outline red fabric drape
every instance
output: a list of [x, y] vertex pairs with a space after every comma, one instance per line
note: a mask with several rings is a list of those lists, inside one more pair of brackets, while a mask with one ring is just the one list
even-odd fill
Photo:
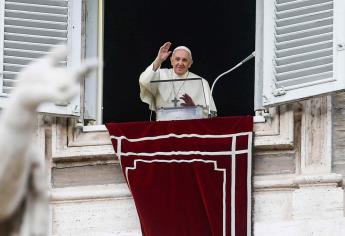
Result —
[[143, 235], [156, 236], [170, 236], [235, 235], [250, 235], [250, 202], [252, 134], [253, 124], [251, 116], [227, 117], [209, 119], [151, 122], [107, 123], [106, 126], [110, 134], [114, 149], [120, 160], [123, 172], [133, 196], [139, 217]]

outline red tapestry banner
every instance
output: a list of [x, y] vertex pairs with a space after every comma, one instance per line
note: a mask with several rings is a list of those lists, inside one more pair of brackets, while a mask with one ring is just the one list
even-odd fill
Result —
[[234, 236], [251, 235], [251, 169], [253, 116], [242, 116], [238, 117], [223, 117], [208, 119], [150, 122], [106, 123], [116, 155], [120, 162], [122, 170], [133, 197], [141, 224], [142, 234], [146, 236]]

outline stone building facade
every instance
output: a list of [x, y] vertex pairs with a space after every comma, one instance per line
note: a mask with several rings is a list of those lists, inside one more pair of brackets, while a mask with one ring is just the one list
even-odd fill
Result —
[[[273, 106], [266, 110], [258, 109], [257, 116], [262, 121], [254, 123], [254, 136], [252, 204], [252, 235], [345, 235], [344, 200], [343, 177], [345, 173], [345, 148], [344, 144], [345, 134], [345, 97], [344, 92], [334, 92]], [[43, 112], [38, 121], [40, 127], [37, 132], [37, 144], [46, 160], [49, 186], [51, 194], [51, 235], [141, 235], [140, 226], [131, 194], [125, 183], [120, 167], [104, 125], [87, 125], [76, 115], [47, 115]], [[263, 0], [257, 0], [256, 78], [262, 77], [263, 63], [266, 58], [263, 36], [265, 30], [263, 22], [265, 14]], [[86, 13], [91, 14], [88, 5], [91, 1], [80, 1], [83, 19], [80, 27], [81, 39], [78, 51], [84, 56], [92, 51], [87, 48], [91, 43], [85, 34], [91, 21], [85, 17]], [[95, 11], [96, 17], [102, 11]], [[85, 91], [81, 90], [81, 100]], [[295, 1], [285, 0], [286, 4]], [[0, 14], [0, 19], [4, 18], [4, 14]], [[4, 67], [6, 63], [0, 60]], [[4, 3], [0, 10], [4, 10]], [[326, 2], [339, 2], [335, 0]]]

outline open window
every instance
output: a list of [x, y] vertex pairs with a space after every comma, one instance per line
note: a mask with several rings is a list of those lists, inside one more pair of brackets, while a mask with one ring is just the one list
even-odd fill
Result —
[[[104, 155], [109, 159], [113, 158], [114, 153], [107, 130], [102, 123], [102, 100], [103, 94], [102, 75], [100, 70], [97, 75], [93, 75], [85, 80], [84, 125], [80, 130], [80, 123], [75, 119], [70, 119], [59, 117], [53, 127], [52, 145], [53, 157], [56, 161], [66, 159], [66, 157], [87, 158], [99, 155]], [[254, 124], [255, 136], [254, 142], [255, 148], [266, 149], [292, 149], [294, 145], [294, 113], [291, 105], [283, 105], [278, 107], [273, 107], [269, 109], [269, 117], [265, 123], [258, 123]], [[103, 45], [103, 34], [102, 29], [104, 21], [103, 21], [105, 2], [102, 0], [85, 0], [86, 5], [85, 16], [85, 53], [86, 57], [91, 57], [97, 55], [102, 59]], [[255, 96], [262, 95], [257, 89], [261, 87], [257, 83], [263, 85], [262, 74], [263, 69], [261, 65], [264, 58], [262, 52], [267, 46], [264, 49], [263, 26], [263, 20], [265, 13], [262, 9], [265, 0], [257, 0], [256, 5], [254, 7], [255, 0], [253, 0], [250, 6], [252, 10], [256, 6], [256, 35], [255, 44], [256, 56], [255, 67], [256, 81], [256, 88]], [[137, 77], [129, 79], [134, 84], [131, 90], [127, 90], [119, 86], [112, 88], [113, 93], [117, 93], [122, 90], [128, 93], [124, 98], [125, 102], [133, 91], [135, 97], [139, 97], [138, 91], [134, 90], [138, 85]], [[132, 54], [138, 57], [147, 56], [148, 58], [144, 61], [150, 61], [155, 55], [156, 51], [143, 46], [147, 53], [142, 53]], [[121, 77], [113, 70], [111, 79], [119, 82], [124, 81], [126, 77]], [[130, 69], [135, 68], [141, 70], [140, 66], [146, 67], [146, 65], [129, 63]], [[228, 61], [224, 63], [233, 65], [245, 57], [239, 56], [233, 63]], [[227, 81], [234, 82], [231, 79], [222, 81], [223, 85], [219, 84], [217, 89], [221, 89], [221, 86], [228, 88], [229, 87], [223, 84]], [[123, 50], [127, 50], [127, 41], [123, 41], [122, 45]], [[111, 55], [118, 56], [118, 50], [113, 50]], [[250, 48], [246, 51], [251, 52], [254, 46], [250, 43]], [[160, 42], [153, 42], [155, 50]], [[108, 0], [107, 3], [111, 3], [115, 5], [114, 1]], [[124, 60], [132, 59], [130, 57], [125, 57]], [[130, 110], [135, 110], [135, 107], [129, 107]], [[236, 101], [230, 100], [229, 102], [232, 104]], [[127, 10], [134, 10], [131, 8], [124, 8]], [[235, 53], [229, 55], [234, 58]], [[244, 70], [237, 72], [243, 74]], [[226, 66], [221, 66], [222, 71]], [[223, 3], [231, 3], [224, 0]], [[232, 79], [237, 78], [233, 74]], [[255, 99], [256, 103], [261, 100]], [[252, 77], [250, 82], [254, 83]], [[154, 27], [153, 31], [158, 31]], [[201, 42], [205, 42], [202, 37]], [[261, 106], [256, 104], [256, 108]], [[144, 107], [144, 112], [148, 110]], [[112, 17], [117, 14], [111, 14]], [[143, 40], [138, 42], [147, 42]], [[243, 30], [242, 26], [238, 27]], [[161, 40], [161, 36], [157, 39]]]
[[271, 106], [345, 89], [344, 67], [345, 59], [345, 2], [342, 0], [306, 0], [302, 1], [292, 0], [257, 0], [262, 15], [260, 27], [261, 36], [256, 61], [256, 108], [263, 106]]
[[[67, 66], [72, 66], [80, 64], [81, 54], [81, 19], [82, 7], [81, 0], [4, 0], [0, 2], [0, 102], [0, 108], [6, 107], [8, 97], [13, 89], [16, 85], [16, 76], [20, 70], [33, 60], [44, 55], [56, 44], [67, 44], [69, 54], [63, 63]], [[80, 116], [80, 96], [77, 96], [71, 103], [63, 105], [48, 104], [44, 104], [38, 109], [41, 112], [59, 115], [76, 116]]]

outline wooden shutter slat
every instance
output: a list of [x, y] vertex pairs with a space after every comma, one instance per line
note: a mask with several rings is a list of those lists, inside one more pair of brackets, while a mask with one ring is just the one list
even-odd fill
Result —
[[276, 71], [277, 73], [281, 73], [290, 71], [295, 70], [317, 66], [323, 65], [324, 64], [328, 64], [333, 62], [333, 57], [331, 56], [326, 56], [328, 57], [317, 58], [313, 58], [313, 59], [302, 62], [296, 62], [288, 65], [276, 66]]
[[[43, 56], [46, 55], [46, 52], [39, 51], [27, 50], [19, 49], [5, 48], [4, 53], [5, 57], [6, 55], [11, 56], [15, 56], [28, 58], [35, 59]], [[5, 61], [4, 65], [6, 63]]]
[[298, 47], [305, 46], [316, 43], [327, 41], [332, 41], [333, 39], [333, 33], [331, 32], [332, 33], [320, 34], [319, 35], [310, 37], [306, 37], [302, 39], [288, 40], [276, 43], [276, 49], [278, 50], [282, 50], [298, 48]]
[[276, 28], [276, 33], [277, 35], [281, 35], [291, 33], [295, 33], [310, 29], [317, 28], [323, 26], [332, 26], [333, 22], [333, 17], [328, 17], [328, 18], [317, 20], [312, 21], [305, 23], [299, 23], [292, 25]]
[[62, 38], [45, 36], [34, 36], [22, 34], [14, 33], [5, 33], [4, 35], [4, 39], [7, 40], [17, 41], [28, 42], [45, 44], [49, 44], [53, 45], [63, 43], [64, 43], [68, 40], [66, 38]]
[[68, 3], [68, 0], [6, 0], [6, 2], [21, 3], [27, 3], [29, 4], [34, 3], [42, 5], [55, 6], [62, 6], [67, 7]]
[[26, 65], [30, 63], [31, 61], [31, 59], [19, 57], [13, 56], [4, 56], [4, 60], [9, 63], [13, 64], [17, 64]]
[[30, 43], [18, 41], [5, 40], [4, 43], [5, 47], [8, 48], [13, 48], [27, 50], [31, 50], [47, 52], [51, 47], [52, 46], [48, 44], [34, 43]]
[[25, 66], [21, 65], [6, 63], [3, 64], [4, 68], [6, 71], [17, 72], [21, 71]]
[[[281, 73], [277, 73], [276, 76], [275, 75], [277, 81], [279, 81], [291, 79], [296, 79], [299, 77], [303, 77], [310, 75], [315, 74], [326, 72], [331, 72], [333, 69], [333, 64], [331, 63], [327, 64], [308, 68], [299, 69], [292, 71]], [[301, 82], [302, 81], [304, 80], [301, 78]]]
[[277, 66], [293, 64], [294, 63], [300, 63], [306, 61], [313, 60], [311, 59], [317, 58], [330, 56], [334, 53], [333, 52], [332, 48], [325, 48], [327, 49], [323, 49], [304, 53], [296, 55], [289, 56], [280, 58], [276, 58], [276, 60], [275, 61]]
[[315, 36], [322, 34], [332, 33], [333, 32], [333, 28], [332, 25], [325, 25], [327, 26], [315, 27], [317, 28], [308, 29], [297, 32], [290, 33], [277, 35], [276, 38], [276, 42], [278, 43], [286, 41], [302, 39], [305, 38]]
[[17, 80], [9, 79], [4, 79], [4, 86], [7, 87], [15, 87], [17, 82]]
[[5, 30], [5, 33], [15, 33], [32, 35], [45, 36], [62, 38], [66, 38], [67, 36], [67, 30], [62, 30], [48, 29], [36, 28], [32, 27], [14, 26], [10, 25], [12, 26], [7, 26]]
[[300, 15], [292, 17], [281, 19], [282, 20], [277, 19], [276, 22], [277, 27], [281, 27], [299, 24], [301, 23], [303, 24], [307, 24], [310, 22], [317, 21], [321, 19], [328, 18], [332, 18], [333, 16], [333, 10], [331, 9], [329, 10], [328, 10], [320, 12], [316, 12], [304, 15]]
[[8, 10], [16, 10], [30, 12], [42, 12], [54, 14], [59, 14], [66, 15], [68, 11], [67, 7], [53, 6], [46, 5], [32, 4], [23, 3], [11, 2], [6, 2], [5, 7]]
[[67, 20], [67, 15], [54, 14], [46, 13], [34, 12], [30, 12], [15, 10], [5, 10], [5, 17], [10, 17], [19, 18], [21, 17], [27, 19], [51, 21], [58, 22], [66, 22]]
[[319, 4], [316, 5], [308, 6], [297, 9], [292, 9], [284, 11], [279, 11], [277, 14], [277, 18], [279, 21], [279, 19], [291, 17], [306, 14], [313, 13], [317, 11], [321, 11], [330, 10], [333, 8], [332, 2], [328, 2]]
[[295, 55], [297, 55], [313, 51], [317, 51], [321, 49], [332, 49], [333, 47], [333, 41], [324, 41], [326, 42], [321, 42], [308, 45], [304, 46], [301, 46], [294, 49], [287, 49], [281, 50], [276, 52], [276, 58], [280, 58]]
[[324, 82], [328, 82], [333, 80], [333, 72], [329, 71], [325, 71], [327, 72], [318, 73], [306, 76], [296, 79], [289, 79], [281, 81], [277, 81], [276, 83], [278, 87], [283, 87], [287, 89], [285, 90], [289, 90], [293, 89], [298, 86], [300, 87], [300, 80], [302, 79], [304, 82], [304, 86], [309, 86], [312, 84], [314, 84], [324, 80]]
[[283, 11], [292, 10], [306, 7], [320, 4], [325, 3], [333, 2], [333, 0], [309, 0], [293, 1], [285, 2], [281, 0], [277, 0], [276, 9], [276, 10], [280, 12]]
[[32, 20], [32, 18], [29, 22], [27, 19], [16, 18], [10, 17], [6, 17], [5, 20], [5, 25], [9, 26], [12, 25], [18, 26], [33, 27], [49, 29], [63, 30], [67, 30], [67, 23], [65, 22], [56, 22], [50, 21], [36, 20]]
[[5, 71], [3, 72], [4, 78], [5, 79], [12, 79], [13, 80], [17, 78], [15, 77], [19, 74], [17, 72]]

